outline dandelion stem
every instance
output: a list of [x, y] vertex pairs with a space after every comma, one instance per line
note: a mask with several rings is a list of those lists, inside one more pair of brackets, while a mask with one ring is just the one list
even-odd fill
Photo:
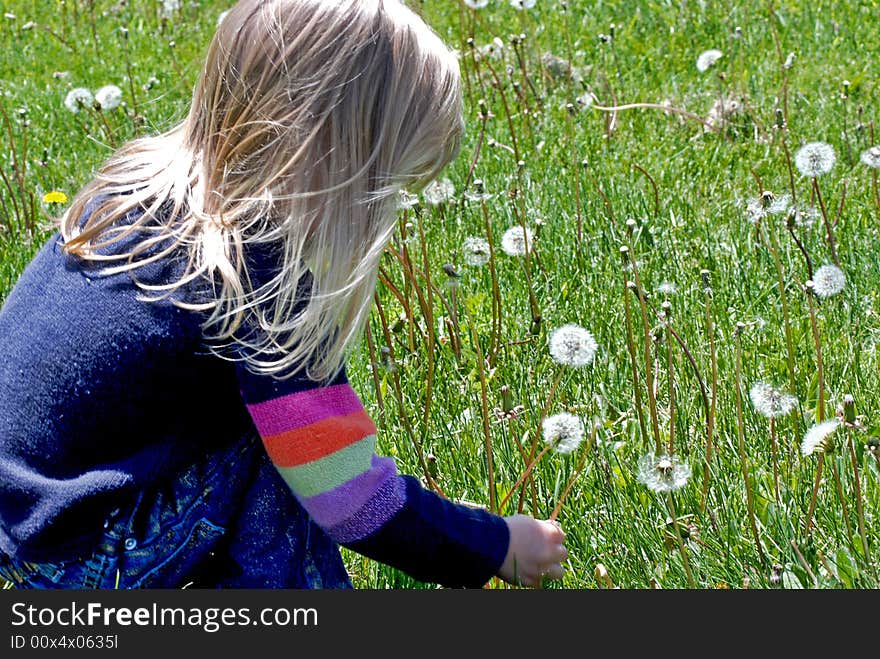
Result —
[[584, 467], [588, 456], [595, 440], [598, 427], [598, 423], [593, 423], [590, 435], [586, 444], [582, 450], [575, 468], [567, 482], [554, 508], [549, 517], [550, 520], [556, 520], [561, 511], [563, 504], [574, 484]]
[[709, 285], [709, 270], [703, 270], [701, 274], [703, 278], [704, 300], [706, 323], [706, 332], [709, 344], [712, 380], [711, 387], [711, 401], [707, 416], [707, 433], [705, 455], [705, 471], [701, 504], [701, 510], [705, 510], [708, 499], [708, 491], [710, 479], [710, 470], [713, 451], [713, 439], [717, 398], [717, 383], [718, 379], [717, 364], [717, 358], [714, 333], [714, 326], [711, 311], [711, 289]]
[[499, 514], [503, 514], [505, 507], [513, 493], [522, 485], [529, 476], [539, 461], [550, 451], [552, 447], [551, 445], [546, 445], [531, 461], [508, 492], [502, 499], [499, 505], [498, 510]]
[[791, 539], [790, 543], [799, 561], [813, 582], [814, 588], [818, 588], [819, 583], [817, 577], [810, 567], [795, 540]]
[[496, 488], [494, 470], [494, 461], [489, 420], [488, 391], [483, 354], [476, 328], [476, 323], [465, 308], [465, 314], [470, 330], [472, 342], [475, 353], [480, 384], [481, 400], [481, 413], [484, 437], [484, 447], [486, 459], [489, 506], [489, 511], [497, 511], [501, 509], [496, 507]]
[[858, 461], [851, 432], [847, 427], [847, 441], [851, 463], [853, 471], [853, 478], [856, 502], [858, 525], [860, 538], [864, 555], [869, 566], [873, 571], [873, 565], [866, 533], [861, 488], [858, 465]]
[[496, 267], [494, 240], [492, 236], [491, 224], [487, 206], [484, 199], [481, 199], [481, 207], [489, 250], [489, 267], [492, 289], [492, 333], [489, 354], [489, 365], [494, 368], [503, 333], [502, 328], [502, 307], [500, 289]]
[[736, 341], [736, 352], [735, 369], [736, 389], [737, 423], [738, 444], [740, 461], [744, 480], [749, 520], [756, 547], [762, 563], [766, 561], [758, 532], [754, 509], [754, 503], [744, 439], [744, 425], [742, 399], [742, 380], [741, 376], [742, 344], [741, 336], [744, 324], [739, 322], [735, 333]]
[[687, 577], [690, 589], [696, 589], [696, 584], [693, 576], [687, 551], [682, 538], [673, 498], [672, 492], [667, 492], [667, 502], [670, 514], [672, 520], [673, 532], [676, 538], [677, 544], [682, 560]]
[[825, 418], [825, 389], [821, 343], [817, 322], [812, 281], [809, 281], [807, 287], [807, 293], [812, 335], [814, 342], [816, 353], [816, 368], [818, 388], [817, 415], [818, 422], [822, 422]]
[[[637, 414], [640, 428], [641, 437], [646, 446], [649, 442], [649, 438], [646, 425], [641, 397], [641, 386], [637, 361], [633, 326], [632, 313], [629, 295], [629, 282], [624, 272], [624, 300], [625, 320], [627, 335], [627, 345], [629, 354], [633, 380], [633, 389]], [[629, 250], [625, 246], [620, 250]]]
[[832, 455], [831, 467], [836, 490], [841, 506], [842, 513], [847, 531], [847, 543], [850, 544], [854, 535], [851, 523], [840, 476], [836, 461]]
[[814, 513], [824, 465], [825, 453], [821, 452], [818, 457], [815, 477], [806, 519], [804, 531], [805, 535], [809, 535], [811, 531], [813, 513]]
[[639, 302], [641, 313], [644, 337], [644, 359], [646, 378], [646, 384], [652, 428], [656, 451], [658, 455], [662, 453], [662, 445], [657, 414], [653, 375], [653, 358], [651, 350], [651, 332], [648, 320], [647, 307], [636, 261], [633, 252], [628, 250], [630, 264], [635, 280], [635, 293]]
[[833, 229], [828, 218], [824, 202], [819, 189], [817, 177], [812, 177], [812, 186], [818, 201], [826, 231], [826, 237], [834, 264], [840, 266], [836, 248], [836, 243], [834, 237]]
[[778, 455], [775, 422], [775, 418], [770, 418], [769, 425], [773, 466], [774, 490], [775, 500], [778, 505], [780, 501]]
[[[779, 249], [779, 245], [775, 225], [771, 224], [766, 231], [770, 237], [771, 249], [775, 266], [781, 307], [783, 315], [783, 326], [786, 345], [786, 351], [789, 380], [789, 385], [792, 394], [797, 395], [797, 381], [795, 369], [795, 356], [791, 328], [791, 321], [785, 285], [785, 279]], [[792, 413], [795, 423], [796, 432], [799, 432], [799, 415], [798, 406], [794, 406]]]
[[589, 107], [604, 112], [615, 112], [632, 109], [656, 109], [681, 115], [699, 122], [709, 129], [721, 135], [728, 142], [733, 143], [732, 138], [725, 133], [722, 129], [708, 121], [698, 115], [682, 109], [667, 105], [651, 103], [640, 103], [642, 102], [622, 105], [606, 106], [602, 106], [593, 104]]
[[654, 205], [654, 216], [659, 218], [660, 210], [659, 191], [655, 180], [645, 169], [633, 161], [631, 165], [645, 176], [649, 181], [653, 189]]

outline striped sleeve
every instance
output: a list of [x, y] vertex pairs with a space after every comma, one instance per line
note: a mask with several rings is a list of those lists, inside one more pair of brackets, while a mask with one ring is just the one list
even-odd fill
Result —
[[399, 475], [393, 459], [376, 455], [376, 427], [342, 370], [333, 380], [321, 384], [302, 378], [277, 379], [254, 374], [239, 364], [238, 375], [242, 396], [267, 452], [283, 479], [317, 525], [338, 543], [374, 559], [401, 569], [418, 579], [450, 586], [481, 586], [496, 574], [505, 556], [509, 539], [506, 525], [501, 517], [450, 502], [425, 489], [412, 477]]

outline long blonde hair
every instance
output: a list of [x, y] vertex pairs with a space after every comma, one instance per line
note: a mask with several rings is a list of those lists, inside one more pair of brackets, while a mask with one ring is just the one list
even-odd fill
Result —
[[[213, 345], [243, 344], [250, 369], [283, 377], [307, 367], [309, 377], [323, 380], [339, 370], [369, 316], [382, 251], [394, 232], [399, 190], [417, 189], [436, 177], [458, 152], [463, 128], [460, 73], [455, 56], [420, 18], [398, 0], [240, 0], [222, 19], [213, 38], [185, 120], [165, 134], [134, 140], [118, 150], [76, 197], [60, 223], [66, 251], [88, 260], [107, 261], [106, 273], [135, 269], [185, 246], [189, 261], [184, 276], [166, 286], [138, 285], [155, 297], [163, 297], [192, 281], [207, 277], [214, 287], [203, 329]], [[280, 268], [269, 281], [256, 286], [247, 267], [246, 246], [267, 244], [280, 255]], [[298, 284], [309, 272], [313, 280], [307, 303], [297, 299]], [[121, 252], [106, 248], [136, 234], [137, 247]], [[121, 221], [135, 210], [136, 221]]]

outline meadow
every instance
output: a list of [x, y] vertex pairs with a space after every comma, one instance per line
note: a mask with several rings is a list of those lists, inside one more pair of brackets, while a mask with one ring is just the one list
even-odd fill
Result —
[[[378, 450], [445, 496], [507, 514], [517, 511], [561, 522], [570, 554], [565, 579], [548, 589], [874, 588], [880, 586], [880, 339], [878, 241], [880, 148], [877, 144], [880, 4], [869, 1], [758, 1], [410, 0], [459, 56], [465, 87], [467, 133], [457, 160], [428, 188], [401, 197], [398, 231], [387, 250], [369, 325], [348, 374], [380, 429]], [[47, 1], [5, 0], [0, 32], [0, 300], [52, 229], [51, 221], [116, 146], [137, 135], [165, 130], [184, 117], [205, 45], [229, 2], [209, 0]], [[357, 588], [432, 588], [344, 549]]]

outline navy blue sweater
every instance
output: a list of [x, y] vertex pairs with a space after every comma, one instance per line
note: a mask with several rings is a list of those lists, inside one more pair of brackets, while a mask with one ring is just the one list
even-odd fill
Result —
[[[169, 478], [209, 451], [257, 431], [242, 397], [257, 396], [268, 384], [208, 352], [201, 331], [202, 316], [166, 301], [144, 302], [129, 273], [99, 277], [95, 267], [62, 252], [60, 236], [52, 235], [23, 273], [0, 310], [0, 551], [34, 563], [75, 557], [94, 546], [107, 515], [144, 486]], [[505, 523], [499, 516], [453, 504], [420, 487], [415, 479], [403, 476], [406, 503], [379, 532], [350, 544], [354, 550], [404, 570], [422, 580], [455, 586], [480, 586], [497, 573], [510, 541]], [[180, 263], [169, 260], [137, 269], [138, 278], [151, 284], [170, 281], [180, 274]], [[291, 379], [267, 386], [302, 387]]]

